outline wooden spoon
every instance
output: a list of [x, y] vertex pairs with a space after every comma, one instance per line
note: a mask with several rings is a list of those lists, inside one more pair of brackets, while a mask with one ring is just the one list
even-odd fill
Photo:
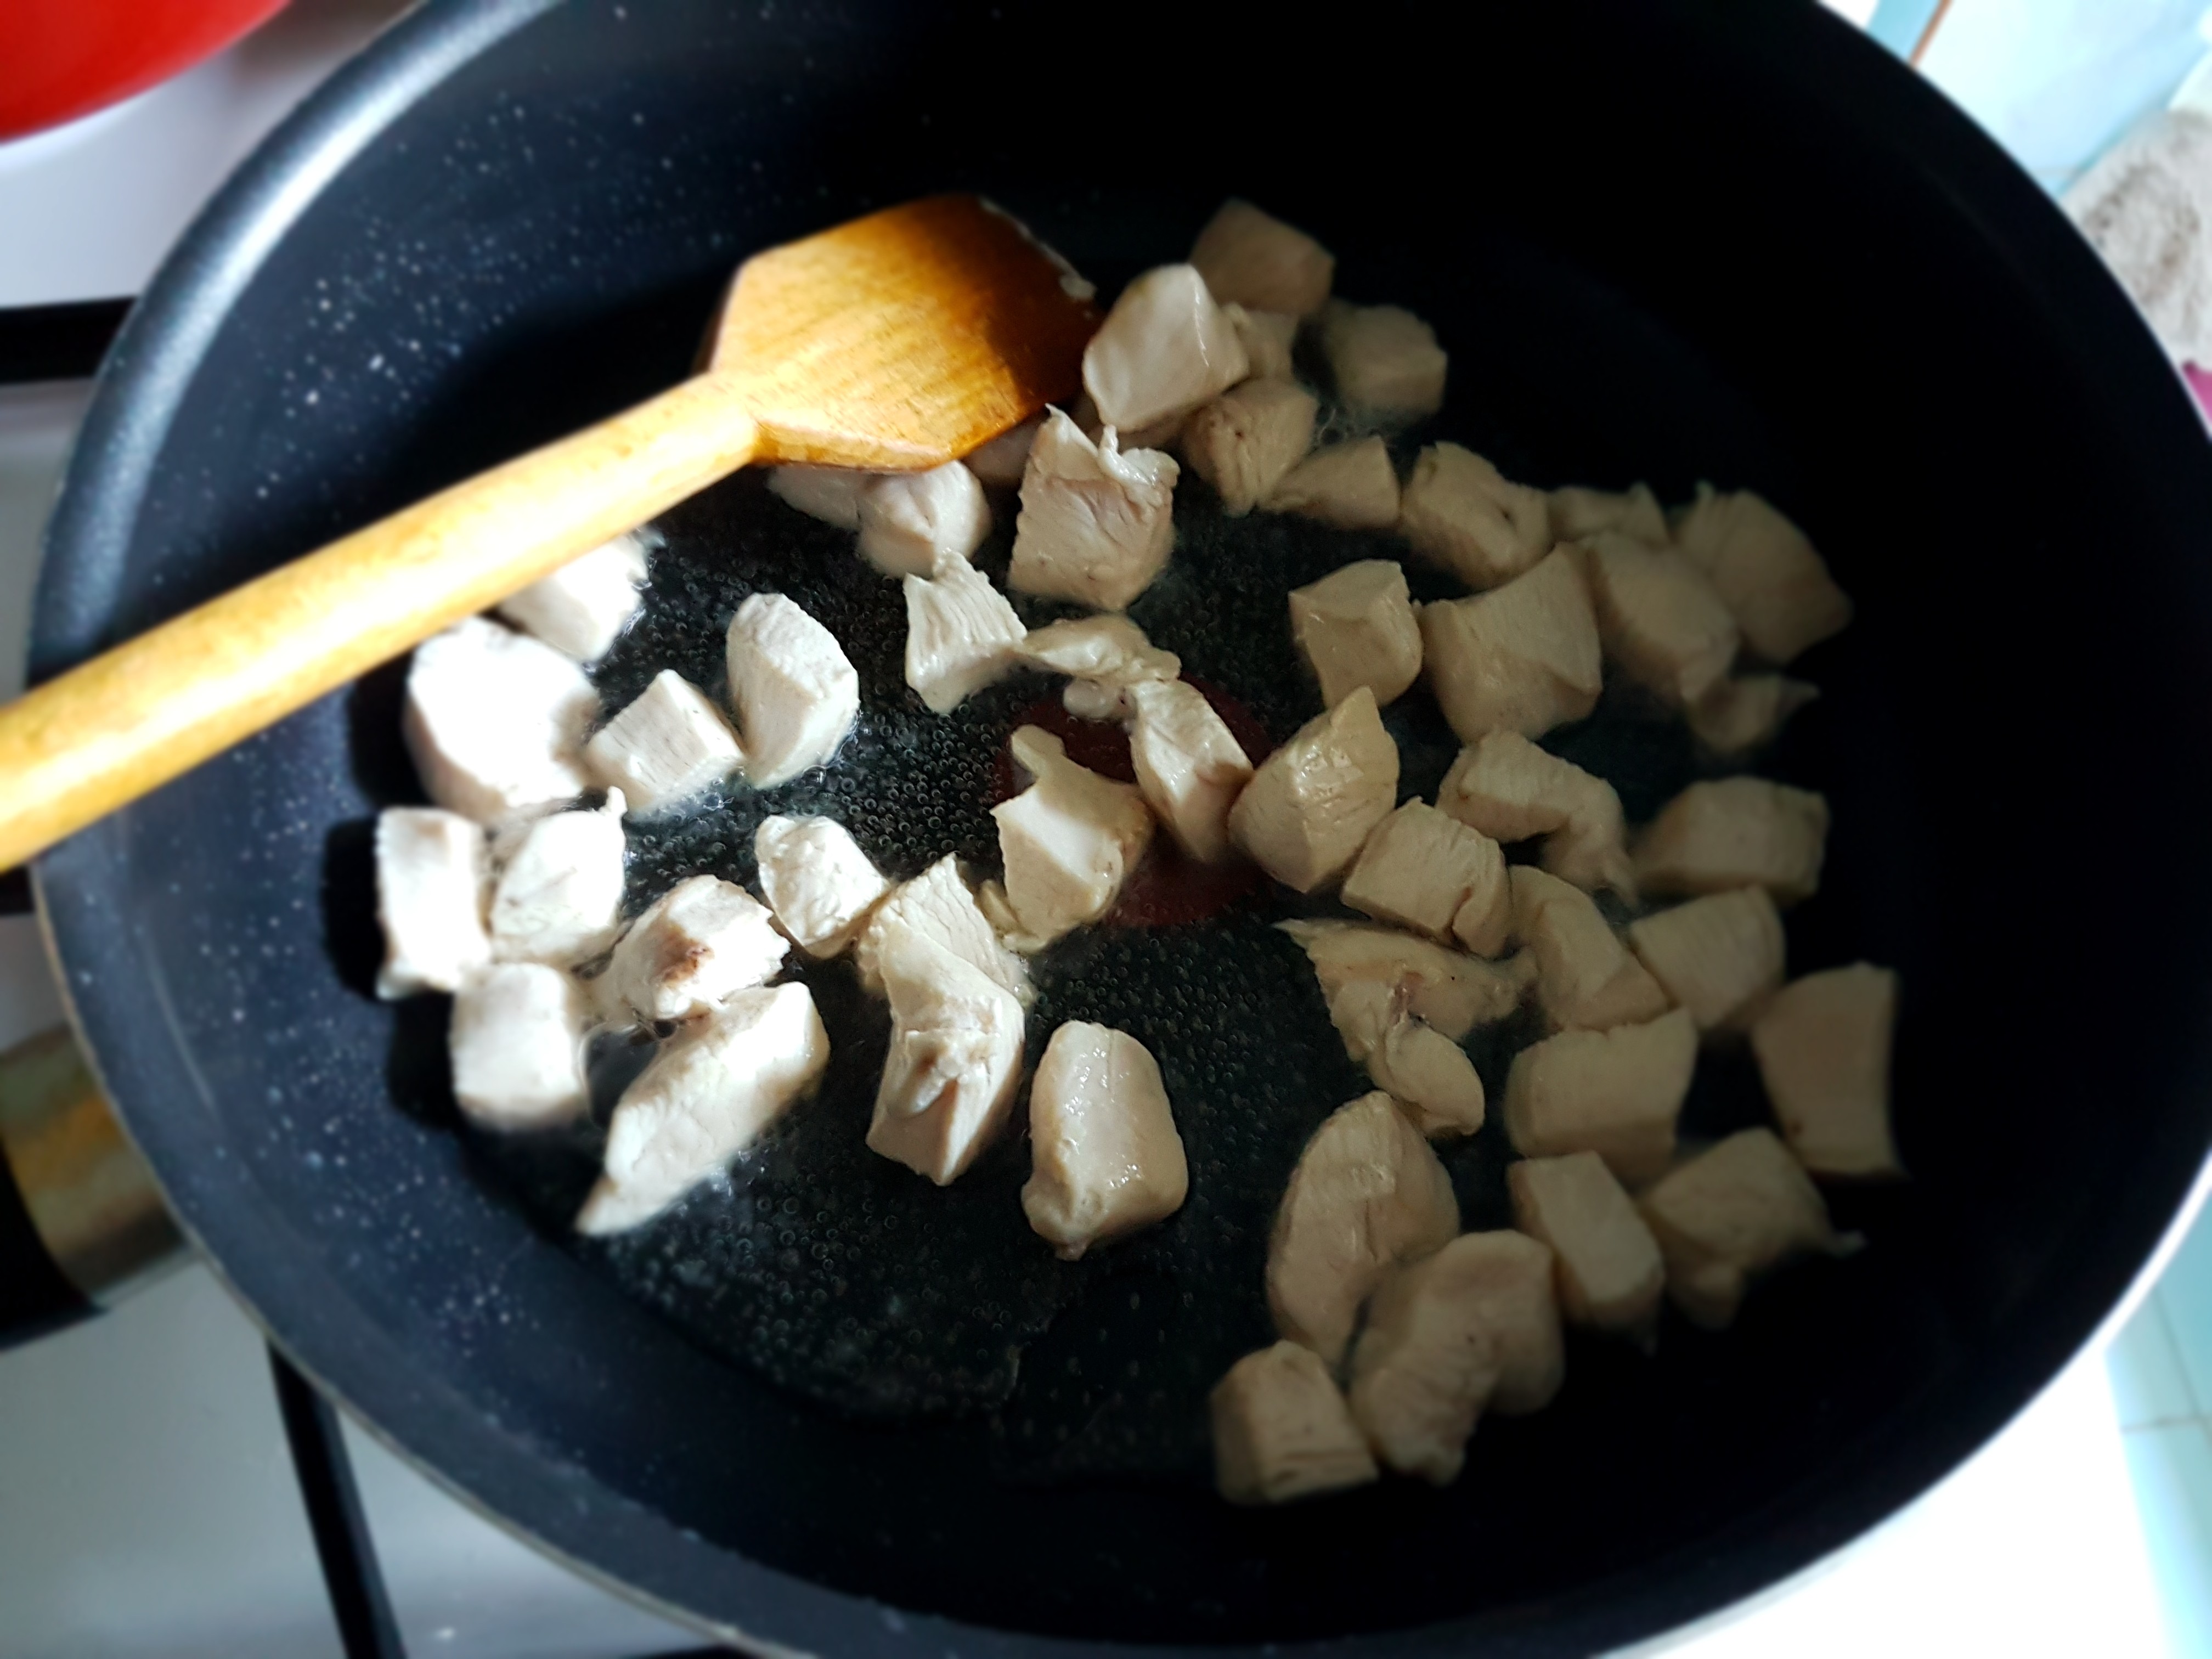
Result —
[[680, 386], [589, 429], [531, 453], [348, 536], [64, 673], [0, 710], [0, 870], [13, 866], [464, 617], [489, 608], [574, 557], [753, 461], [801, 461], [892, 471], [925, 469], [959, 457], [1079, 389], [1081, 353], [1097, 322], [1085, 285], [1013, 220], [973, 197], [941, 197], [886, 210], [753, 258], [738, 269], [712, 331], [702, 372]]

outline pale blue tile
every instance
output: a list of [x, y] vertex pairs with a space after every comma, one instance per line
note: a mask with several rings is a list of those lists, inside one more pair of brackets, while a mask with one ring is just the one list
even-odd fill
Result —
[[2199, 1413], [2212, 1416], [2212, 1210], [2208, 1210], [2198, 1220], [2154, 1289]]
[[2146, 1298], [2106, 1352], [2107, 1375], [2118, 1420], [2124, 1430], [2191, 1419], [2197, 1414], [2197, 1403], [2191, 1389], [2161, 1304], [2154, 1292]]
[[2190, 1423], [2131, 1431], [2122, 1437], [2172, 1653], [2188, 1659], [2212, 1659], [2212, 1428], [2200, 1419]]

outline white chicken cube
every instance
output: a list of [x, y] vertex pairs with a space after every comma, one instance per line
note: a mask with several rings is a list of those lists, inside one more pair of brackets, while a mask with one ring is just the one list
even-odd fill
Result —
[[646, 535], [633, 530], [583, 554], [503, 602], [497, 610], [505, 620], [580, 663], [591, 664], [605, 655], [640, 608], [647, 571]]
[[1347, 922], [1292, 921], [1277, 925], [1300, 945], [1313, 963], [1324, 1000], [1332, 1003], [1349, 984], [1375, 981], [1404, 994], [1403, 1007], [1456, 1042], [1477, 1025], [1503, 1021], [1516, 1009], [1534, 977], [1534, 957], [1526, 951], [1499, 963], [1490, 963], [1395, 930]]
[[538, 962], [562, 968], [580, 963], [605, 951], [616, 939], [623, 889], [626, 843], [622, 824], [625, 804], [620, 790], [611, 790], [603, 810], [561, 812], [532, 822], [499, 875], [489, 915], [494, 954], [499, 960]]
[[1376, 435], [1329, 445], [1307, 456], [1282, 477], [1261, 501], [1266, 511], [1298, 514], [1346, 530], [1387, 530], [1395, 526], [1401, 511], [1400, 485], [1385, 442]]
[[1757, 655], [1777, 665], [1785, 665], [1811, 646], [1839, 632], [1853, 617], [1852, 601], [1834, 582], [1824, 561], [1796, 526], [1751, 490], [1723, 494], [1701, 483], [1697, 500], [1673, 528], [1674, 543], [1708, 577], [1738, 619], [1745, 642]]
[[1722, 1329], [1732, 1323], [1752, 1279], [1806, 1254], [1847, 1255], [1859, 1241], [1835, 1232], [1817, 1188], [1783, 1143], [1766, 1128], [1753, 1128], [1729, 1136], [1672, 1170], [1642, 1195], [1639, 1206], [1665, 1260], [1668, 1297], [1689, 1320], [1705, 1329]]
[[1053, 409], [1032, 447], [1021, 487], [1021, 504], [1007, 581], [1013, 591], [1119, 611], [1145, 590], [1167, 562], [1175, 538], [1171, 501], [1180, 468], [1173, 458], [1158, 450], [1120, 448], [1116, 434], [1109, 428], [1096, 444], [1069, 416]]
[[1250, 308], [1231, 301], [1222, 307], [1247, 354], [1249, 378], [1290, 380], [1293, 374], [1294, 344], [1300, 319], [1285, 313]]
[[1640, 961], [1628, 951], [1587, 893], [1533, 866], [1515, 865], [1509, 872], [1515, 932], [1535, 962], [1538, 1000], [1552, 1028], [1600, 1030], [1653, 1018], [1669, 1006], [1668, 994]]
[[895, 922], [882, 937], [878, 965], [893, 1018], [890, 1046], [866, 1140], [870, 1149], [916, 1171], [941, 1187], [964, 1171], [1006, 1121], [1020, 1078], [1025, 1018], [1020, 1002], [996, 982], [916, 929]]
[[703, 873], [677, 884], [637, 918], [616, 946], [602, 981], [609, 1018], [620, 1018], [623, 1012], [645, 1022], [684, 1020], [708, 1013], [742, 990], [760, 985], [781, 968], [790, 947], [767, 909], [740, 886]]
[[485, 920], [489, 884], [483, 827], [458, 814], [434, 808], [391, 808], [379, 813], [374, 840], [379, 919], [386, 945], [376, 981], [377, 996], [391, 1000], [427, 992], [453, 992], [491, 958]]
[[605, 787], [621, 789], [632, 810], [647, 813], [696, 796], [744, 769], [746, 758], [721, 711], [704, 694], [672, 670], [664, 670], [585, 745], [585, 759], [594, 776]]
[[1658, 1246], [1632, 1199], [1601, 1157], [1587, 1150], [1559, 1157], [1523, 1158], [1507, 1170], [1516, 1228], [1551, 1246], [1556, 1261], [1556, 1279], [1562, 1310], [1569, 1322], [1602, 1331], [1628, 1335], [1647, 1344], [1653, 1340], [1666, 1276]]
[[1665, 514], [1648, 485], [1638, 483], [1625, 492], [1612, 492], [1575, 485], [1549, 491], [1553, 535], [1561, 541], [1576, 541], [1600, 532], [1617, 532], [1652, 545], [1667, 546], [1670, 538]]
[[1279, 1504], [1370, 1482], [1378, 1477], [1377, 1467], [1328, 1370], [1310, 1349], [1286, 1340], [1245, 1357], [1229, 1370], [1210, 1395], [1210, 1418], [1218, 1491], [1231, 1503], [1250, 1505]]
[[1054, 1030], [1031, 1081], [1029, 1112], [1033, 1171], [1022, 1190], [1022, 1206], [1032, 1226], [1065, 1260], [1078, 1260], [1091, 1247], [1161, 1220], [1181, 1207], [1188, 1189], [1187, 1161], [1158, 1064], [1143, 1045], [1125, 1032], [1087, 1022], [1067, 1022]]
[[1706, 748], [1723, 758], [1738, 758], [1773, 741], [1790, 716], [1819, 696], [1818, 688], [1806, 682], [1769, 672], [1733, 676], [1717, 684], [1685, 711], [1691, 734]]
[[1633, 868], [1626, 849], [1621, 805], [1613, 787], [1515, 732], [1493, 732], [1462, 750], [1437, 793], [1439, 810], [1504, 843], [1547, 836], [1540, 862], [1546, 871], [1589, 891], [1607, 887], [1632, 899], [1636, 892]]
[[584, 1040], [590, 1021], [587, 999], [571, 975], [541, 963], [495, 963], [471, 976], [455, 994], [447, 1032], [454, 1097], [465, 1115], [483, 1127], [507, 1132], [539, 1128], [570, 1121], [584, 1113], [589, 1103], [583, 1060]]
[[1312, 395], [1286, 379], [1247, 380], [1191, 415], [1181, 434], [1182, 451], [1190, 468], [1217, 489], [1227, 514], [1238, 517], [1249, 513], [1310, 449], [1318, 406]]
[[1677, 1121], [1698, 1053], [1697, 1029], [1686, 1012], [1677, 1009], [1644, 1024], [1618, 1025], [1606, 1030], [1567, 1030], [1537, 1042], [1516, 1054], [1510, 1071], [1504, 1104], [1504, 1121], [1513, 1146], [1527, 1158], [1552, 1157], [1583, 1151], [1597, 1152], [1622, 1182], [1635, 1187], [1663, 1175], [1673, 1157]]
[[551, 647], [479, 617], [471, 617], [417, 647], [408, 672], [402, 727], [418, 777], [434, 803], [483, 824], [574, 799], [590, 786], [580, 758], [584, 734], [599, 714], [599, 696], [576, 663]]
[[1670, 801], [1637, 840], [1634, 854], [1639, 884], [1654, 895], [1704, 895], [1756, 884], [1766, 888], [1778, 905], [1787, 906], [1812, 896], [1818, 890], [1830, 814], [1823, 796], [1755, 777], [1743, 776], [1693, 783]]
[[1402, 421], [1436, 412], [1443, 399], [1448, 359], [1430, 325], [1407, 310], [1390, 305], [1364, 307], [1332, 300], [1322, 315], [1322, 343], [1340, 398], [1357, 417]]
[[1334, 257], [1316, 240], [1241, 198], [1227, 199], [1203, 228], [1192, 248], [1190, 260], [1218, 301], [1300, 317], [1316, 313], [1327, 302], [1334, 276]]
[[1418, 456], [1401, 498], [1399, 527], [1415, 550], [1476, 589], [1492, 589], [1533, 568], [1553, 547], [1547, 499], [1543, 491], [1508, 481], [1488, 459], [1456, 444], [1442, 441], [1425, 447]]
[[1807, 1170], [1817, 1176], [1878, 1178], [1903, 1173], [1890, 1126], [1890, 1063], [1899, 983], [1896, 973], [1863, 963], [1803, 976], [1778, 993], [1751, 1028], [1751, 1042], [1765, 1086], [1791, 1150]]
[[883, 989], [878, 960], [886, 940], [900, 928], [911, 929], [973, 967], [1025, 1005], [1031, 993], [1023, 959], [1002, 945], [959, 871], [957, 859], [949, 854], [920, 875], [897, 886], [878, 906], [865, 925], [854, 950], [863, 986], [872, 992]]
[[846, 530], [859, 529], [860, 492], [882, 474], [850, 468], [791, 464], [769, 468], [768, 489], [783, 501], [810, 516]]
[[966, 465], [956, 460], [921, 472], [884, 474], [866, 484], [858, 494], [859, 551], [874, 568], [890, 576], [928, 576], [941, 556], [968, 560], [989, 532], [993, 517], [980, 479]]
[[1586, 587], [1571, 556], [1563, 550], [1547, 556], [1525, 574], [1485, 594], [1425, 605], [1418, 611], [1428, 676], [1446, 717], [1462, 742], [1473, 743], [1492, 731], [1510, 731], [1532, 738], [1591, 713], [1601, 688], [1601, 648]]
[[1701, 1031], [1733, 1030], [1746, 1024], [1784, 979], [1785, 939], [1780, 915], [1765, 889], [1752, 887], [1698, 898], [1638, 919], [1626, 929], [1632, 948], [1672, 1001], [1688, 1011]]
[[1512, 933], [1513, 914], [1504, 859], [1497, 842], [1417, 799], [1398, 807], [1372, 830], [1345, 880], [1340, 896], [1345, 904], [1387, 923], [1405, 927], [1439, 939], [1453, 937], [1477, 956], [1502, 954]]
[[833, 957], [845, 951], [890, 885], [842, 825], [825, 817], [793, 817], [775, 814], [763, 820], [755, 832], [754, 849], [763, 893], [782, 929], [811, 956], [821, 960]]
[[1457, 1044], [1424, 1022], [1406, 1014], [1395, 1022], [1364, 1058], [1371, 1081], [1408, 1109], [1424, 1133], [1434, 1139], [1473, 1134], [1481, 1127], [1487, 1109], [1485, 1089], [1472, 1060]]
[[1137, 787], [1106, 778], [1068, 759], [1063, 741], [1037, 726], [1018, 727], [1010, 741], [1014, 760], [1035, 780], [1027, 790], [993, 808], [1004, 866], [1006, 897], [1022, 930], [1021, 945], [1035, 950], [1108, 913], [1150, 842], [1155, 823]]
[[1373, 691], [1361, 685], [1325, 714], [1309, 722], [1261, 763], [1231, 811], [1228, 827], [1232, 840], [1274, 878], [1304, 894], [1344, 871], [1395, 802], [1400, 768], [1397, 746], [1382, 726]]
[[793, 601], [781, 593], [754, 593], [740, 604], [728, 628], [726, 656], [732, 698], [738, 716], [748, 777], [757, 787], [769, 788], [830, 760], [857, 719], [860, 695], [857, 672], [831, 633]]
[[1692, 707], [1725, 681], [1740, 643], [1737, 625], [1728, 606], [1696, 565], [1672, 549], [1653, 547], [1619, 532], [1601, 532], [1578, 544], [1603, 650], [1634, 680], [1676, 708]]
[[1362, 1304], [1392, 1265], [1431, 1253], [1458, 1233], [1460, 1218], [1449, 1178], [1425, 1138], [1386, 1092], [1376, 1091], [1340, 1107], [1314, 1133], [1301, 1154], [1273, 1222], [1267, 1268], [1267, 1297], [1279, 1334], [1311, 1348], [1333, 1367], [1342, 1358]]
[[1249, 362], [1237, 331], [1194, 266], [1188, 264], [1156, 267], [1130, 283], [1084, 351], [1083, 382], [1105, 425], [1135, 434], [1190, 412], [1248, 376]]
[[602, 1174], [576, 1218], [581, 1233], [601, 1236], [629, 1230], [653, 1218], [752, 1146], [819, 1078], [830, 1060], [830, 1041], [810, 993], [803, 984], [787, 984], [742, 991], [666, 1044], [623, 1093], [609, 1124]]
[[1045, 420], [1040, 415], [1024, 422], [978, 447], [963, 459], [967, 467], [985, 486], [1018, 488], [1024, 476], [1031, 447]]
[[1182, 665], [1176, 654], [1153, 647], [1143, 631], [1124, 616], [1109, 614], [1057, 622], [1029, 631], [1021, 649], [1024, 658], [1035, 665], [1072, 678], [1063, 691], [1063, 705], [1079, 718], [1104, 720], [1122, 719], [1132, 711], [1127, 691], [1139, 682], [1176, 680]]
[[1134, 683], [1126, 693], [1134, 714], [1128, 732], [1133, 767], [1142, 796], [1184, 852], [1201, 862], [1220, 862], [1233, 851], [1227, 823], [1231, 811], [1254, 773], [1243, 746], [1200, 691], [1179, 678]]
[[984, 574], [963, 560], [949, 557], [941, 558], [930, 577], [908, 576], [903, 580], [908, 628], [905, 653], [905, 679], [933, 713], [947, 714], [969, 695], [994, 683], [1019, 665], [1026, 630], [1009, 603]]
[[1324, 704], [1333, 708], [1361, 685], [1369, 688], [1379, 705], [1395, 702], [1417, 678], [1422, 664], [1421, 636], [1402, 568], [1392, 560], [1364, 560], [1346, 565], [1315, 582], [1291, 592], [1288, 601], [1292, 635], [1320, 682]]

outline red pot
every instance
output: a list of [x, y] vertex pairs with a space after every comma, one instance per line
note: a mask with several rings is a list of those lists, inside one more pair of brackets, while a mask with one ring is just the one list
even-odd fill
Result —
[[223, 48], [282, 9], [287, 0], [0, 0], [0, 140], [70, 120], [147, 88]]

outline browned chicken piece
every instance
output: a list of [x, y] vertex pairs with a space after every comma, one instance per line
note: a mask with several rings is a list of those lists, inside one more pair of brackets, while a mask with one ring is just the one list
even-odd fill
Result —
[[1626, 929], [1632, 950], [1673, 1001], [1688, 1011], [1702, 1032], [1735, 1029], [1746, 1025], [1783, 980], [1786, 945], [1782, 921], [1771, 897], [1763, 888], [1751, 887], [1702, 897], [1638, 919]]
[[1890, 1176], [1903, 1173], [1890, 1125], [1889, 1072], [1899, 981], [1895, 972], [1862, 963], [1800, 977], [1776, 994], [1752, 1027], [1751, 1042], [1770, 1100], [1791, 1150], [1808, 1170], [1817, 1176], [1851, 1177]]
[[1543, 491], [1509, 482], [1488, 459], [1455, 443], [1439, 442], [1422, 449], [1402, 491], [1399, 527], [1415, 550], [1477, 589], [1491, 589], [1531, 569], [1553, 546], [1547, 498]]
[[1669, 997], [1643, 964], [1627, 950], [1589, 894], [1533, 866], [1515, 865], [1509, 871], [1514, 932], [1535, 961], [1537, 998], [1552, 1028], [1599, 1030], [1652, 1019], [1669, 1006]]
[[1191, 468], [1216, 489], [1229, 515], [1241, 516], [1250, 512], [1310, 449], [1318, 406], [1313, 396], [1287, 379], [1252, 379], [1243, 382], [1192, 414], [1181, 435], [1182, 453]]
[[1130, 282], [1085, 350], [1083, 383], [1104, 424], [1130, 435], [1132, 442], [1199, 407], [1247, 376], [1249, 361], [1236, 331], [1195, 268], [1188, 264], [1158, 267]]
[[1261, 504], [1268, 511], [1299, 514], [1345, 530], [1380, 530], [1395, 526], [1401, 511], [1401, 490], [1385, 441], [1371, 436], [1329, 445], [1307, 456], [1275, 485]]
[[1759, 778], [1741, 776], [1692, 784], [1671, 800], [1638, 837], [1634, 851], [1639, 884], [1653, 895], [1706, 895], [1753, 884], [1765, 887], [1778, 904], [1784, 907], [1810, 896], [1818, 890], [1830, 814], [1823, 796]]
[[1563, 550], [1547, 556], [1525, 574], [1486, 594], [1425, 605], [1418, 611], [1429, 678], [1446, 716], [1462, 742], [1473, 743], [1493, 731], [1512, 731], [1531, 738], [1590, 714], [1601, 688], [1601, 648], [1585, 585], [1571, 556]]
[[1269, 1305], [1281, 1335], [1310, 1347], [1333, 1367], [1342, 1358], [1363, 1303], [1390, 1266], [1433, 1252], [1459, 1232], [1459, 1216], [1449, 1178], [1422, 1133], [1388, 1094], [1377, 1091], [1340, 1107], [1317, 1129], [1303, 1151], [1274, 1220], [1266, 1276]]
[[1350, 1057], [1365, 1066], [1373, 1082], [1412, 1111], [1418, 1124], [1431, 1139], [1468, 1134], [1480, 1129], [1487, 1104], [1480, 1076], [1458, 1044], [1407, 1011], [1408, 988], [1377, 979], [1355, 979], [1344, 983], [1329, 1000], [1330, 1018], [1343, 1038]]
[[1502, 842], [1547, 836], [1540, 860], [1544, 870], [1589, 891], [1606, 887], [1632, 899], [1637, 893], [1620, 800], [1612, 785], [1515, 732], [1495, 731], [1464, 749], [1446, 775], [1437, 796], [1439, 810]]
[[1772, 742], [1791, 715], [1819, 696], [1818, 689], [1808, 683], [1771, 672], [1733, 676], [1717, 684], [1686, 710], [1687, 726], [1698, 742], [1719, 757], [1735, 759]]
[[1293, 921], [1278, 924], [1303, 946], [1315, 967], [1324, 999], [1333, 1001], [1346, 987], [1357, 981], [1376, 981], [1404, 993], [1406, 1010], [1457, 1042], [1476, 1026], [1504, 1019], [1518, 1006], [1536, 974], [1532, 953], [1523, 951], [1496, 963], [1444, 948], [1396, 930], [1349, 922]]
[[1329, 711], [1309, 722], [1261, 763], [1231, 811], [1228, 822], [1231, 839], [1276, 879], [1302, 893], [1310, 892], [1347, 867], [1376, 824], [1389, 812], [1395, 798], [1400, 763], [1396, 745], [1381, 724], [1374, 694], [1363, 685]]
[[1848, 1255], [1863, 1241], [1835, 1232], [1819, 1191], [1783, 1143], [1769, 1130], [1754, 1127], [1728, 1137], [1669, 1172], [1642, 1195], [1638, 1204], [1665, 1260], [1668, 1297], [1689, 1320], [1705, 1329], [1722, 1329], [1732, 1323], [1752, 1279], [1805, 1254]]
[[1604, 1031], [1568, 1030], [1539, 1042], [1516, 1055], [1508, 1078], [1504, 1109], [1509, 1135], [1525, 1157], [1551, 1157], [1587, 1150], [1601, 1155], [1618, 1178], [1632, 1188], [1659, 1177], [1672, 1162], [1677, 1121], [1694, 1068], [1698, 1048], [1697, 1030], [1687, 1012], [1678, 1009], [1644, 1024], [1619, 1025]]
[[1470, 951], [1490, 957], [1503, 953], [1511, 935], [1513, 917], [1503, 854], [1495, 841], [1416, 799], [1401, 806], [1371, 831], [1343, 886], [1344, 903], [1385, 922], [1405, 927], [1440, 939], [1454, 936]]
[[1181, 1207], [1188, 1188], [1187, 1161], [1157, 1062], [1141, 1043], [1124, 1032], [1087, 1022], [1067, 1022], [1055, 1029], [1032, 1079], [1030, 1106], [1032, 1174], [1022, 1190], [1022, 1205], [1032, 1226], [1066, 1260], [1078, 1259], [1091, 1247], [1162, 1219]]
[[1366, 307], [1331, 300], [1322, 315], [1322, 346], [1329, 363], [1339, 398], [1356, 417], [1379, 420], [1407, 419], [1435, 412], [1443, 404], [1448, 360], [1430, 325], [1411, 313], [1390, 304]]
[[891, 1036], [866, 1139], [868, 1147], [943, 1186], [957, 1178], [1002, 1127], [1011, 1110], [1020, 1078], [1025, 1020], [1019, 1001], [994, 981], [917, 928], [894, 918], [879, 937], [878, 966], [892, 1016]]
[[1418, 678], [1422, 660], [1421, 638], [1401, 567], [1391, 561], [1366, 559], [1346, 566], [1288, 595], [1292, 634], [1320, 682], [1324, 702], [1333, 708], [1358, 687], [1366, 685], [1380, 705], [1393, 702]]
[[1517, 1228], [1552, 1246], [1557, 1262], [1556, 1281], [1563, 1312], [1571, 1322], [1650, 1342], [1654, 1338], [1665, 1274], [1658, 1246], [1632, 1199], [1598, 1153], [1585, 1151], [1553, 1158], [1523, 1158], [1507, 1170]]
[[739, 991], [760, 985], [780, 969], [789, 950], [789, 943], [775, 927], [771, 912], [740, 886], [702, 873], [679, 882], [636, 919], [615, 946], [608, 968], [595, 982], [608, 1020], [637, 1024], [694, 1018], [710, 1012]]
[[1301, 317], [1318, 312], [1328, 298], [1334, 275], [1334, 256], [1316, 240], [1241, 198], [1227, 199], [1200, 232], [1189, 257], [1219, 302]]
[[1171, 679], [1132, 684], [1125, 693], [1135, 713], [1128, 730], [1133, 768], [1145, 799], [1186, 853], [1202, 862], [1219, 862], [1233, 854], [1227, 821], [1231, 810], [1254, 774], [1251, 762], [1229, 727], [1200, 691], [1184, 681]]
[[1549, 491], [1553, 532], [1559, 541], [1577, 540], [1599, 532], [1618, 532], [1653, 545], [1668, 545], [1669, 536], [1665, 514], [1650, 488], [1640, 482], [1625, 492], [1612, 492], [1575, 485]]
[[1069, 416], [1053, 409], [1031, 447], [1021, 488], [1021, 506], [1006, 585], [1012, 591], [1116, 611], [1125, 607], [1147, 587], [1166, 562], [1173, 544], [1172, 497], [1181, 468], [1172, 457], [1157, 450], [1121, 447], [1116, 433], [1108, 430], [1095, 443]]
[[1674, 543], [1705, 571], [1736, 617], [1749, 650], [1774, 665], [1785, 665], [1812, 645], [1838, 633], [1853, 617], [1852, 601], [1833, 581], [1824, 561], [1799, 528], [1752, 491], [1718, 492], [1701, 483], [1697, 500], [1674, 526]]
[[1155, 823], [1138, 788], [1097, 775], [1067, 758], [1063, 740], [1035, 726], [1018, 727], [1010, 741], [1014, 761], [1034, 779], [1029, 789], [992, 809], [1004, 862], [1006, 897], [1023, 932], [1017, 948], [1036, 949], [1107, 913], [1149, 843]]
[[1292, 378], [1294, 346], [1299, 318], [1280, 312], [1251, 308], [1232, 302], [1222, 307], [1246, 352], [1251, 379], [1289, 379]]
[[1578, 544], [1603, 649], [1634, 680], [1676, 708], [1694, 705], [1725, 680], [1740, 644], [1737, 626], [1729, 609], [1697, 566], [1673, 549], [1654, 547], [1618, 532], [1599, 532]]
[[1210, 1395], [1210, 1413], [1218, 1490], [1229, 1502], [1250, 1505], [1277, 1504], [1374, 1481], [1378, 1469], [1328, 1370], [1310, 1350], [1287, 1340], [1247, 1356], [1231, 1369]]

